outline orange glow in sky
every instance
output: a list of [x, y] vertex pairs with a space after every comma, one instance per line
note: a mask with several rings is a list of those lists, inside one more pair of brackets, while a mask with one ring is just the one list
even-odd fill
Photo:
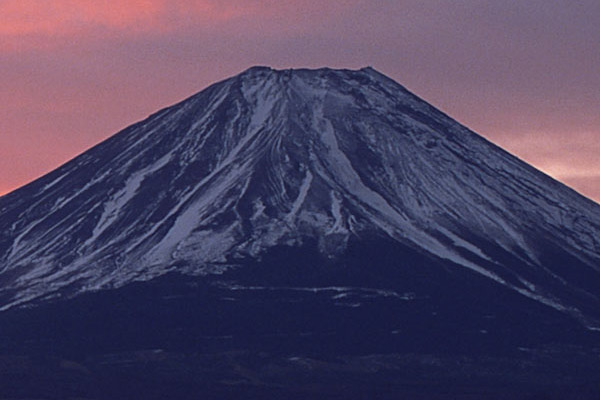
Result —
[[156, 0], [4, 0], [0, 2], [0, 195], [44, 174], [102, 140], [159, 109], [190, 96], [211, 83], [236, 74], [254, 64], [269, 65], [275, 68], [310, 67], [360, 68], [370, 64], [480, 134], [588, 196], [600, 202], [600, 40], [600, 1], [588, 0], [574, 2], [531, 0], [526, 2], [465, 0], [448, 7], [448, 0], [344, 0], [333, 2], [310, 0], [186, 0], [178, 1]]

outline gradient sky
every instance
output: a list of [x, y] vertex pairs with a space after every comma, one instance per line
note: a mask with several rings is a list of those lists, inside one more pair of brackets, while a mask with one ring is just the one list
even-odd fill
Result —
[[591, 198], [600, 201], [600, 0], [342, 0], [334, 1], [300, 0], [196, 0], [122, 0], [1, 0], [0, 5], [0, 194], [5, 193], [51, 170], [100, 141], [157, 110], [189, 96], [213, 82], [236, 74], [255, 64], [279, 68], [324, 66], [350, 68], [373, 66], [477, 132]]

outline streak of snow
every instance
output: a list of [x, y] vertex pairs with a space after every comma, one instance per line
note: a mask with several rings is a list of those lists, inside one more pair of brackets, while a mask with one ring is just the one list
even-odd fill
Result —
[[312, 173], [308, 169], [301, 185], [298, 196], [294, 202], [290, 211], [285, 218], [288, 223], [292, 223], [297, 214], [301, 207], [305, 199], [310, 188], [313, 177]]
[[331, 203], [331, 211], [334, 218], [334, 224], [331, 228], [326, 234], [339, 233], [346, 233], [349, 231], [345, 227], [343, 217], [341, 211], [341, 200], [338, 194], [334, 191], [330, 191]]
[[167, 164], [171, 158], [171, 154], [167, 154], [153, 164], [141, 170], [134, 174], [128, 179], [123, 188], [108, 201], [104, 205], [104, 210], [90, 237], [82, 246], [84, 248], [94, 243], [99, 236], [116, 220], [123, 207], [134, 197], [142, 183], [147, 176], [158, 170]]
[[492, 261], [490, 257], [483, 253], [482, 250], [459, 237], [445, 228], [439, 225], [438, 230], [442, 233], [448, 238], [451, 239], [454, 245], [463, 248], [480, 257], [489, 261]]

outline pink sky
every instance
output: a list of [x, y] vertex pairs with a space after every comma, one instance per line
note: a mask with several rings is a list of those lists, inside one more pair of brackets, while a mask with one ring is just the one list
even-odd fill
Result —
[[209, 85], [257, 64], [278, 68], [322, 66], [356, 68], [372, 65], [480, 134], [584, 194], [600, 202], [600, 3], [596, 0], [568, 1], [522, 0], [342, 0], [334, 2], [307, 0], [168, 1], [164, 0], [109, 1], [105, 0], [2, 0], [0, 6], [0, 194], [5, 193], [45, 173], [130, 124]]

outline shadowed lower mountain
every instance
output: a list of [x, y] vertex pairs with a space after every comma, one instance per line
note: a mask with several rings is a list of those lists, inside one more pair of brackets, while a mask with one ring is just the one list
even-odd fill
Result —
[[137, 393], [145, 398], [316, 398], [531, 398], [592, 398], [600, 365], [600, 206], [483, 139], [370, 67], [359, 70], [276, 70], [256, 66], [207, 89], [128, 128], [33, 183], [0, 199], [0, 355], [0, 398], [129, 398]]

